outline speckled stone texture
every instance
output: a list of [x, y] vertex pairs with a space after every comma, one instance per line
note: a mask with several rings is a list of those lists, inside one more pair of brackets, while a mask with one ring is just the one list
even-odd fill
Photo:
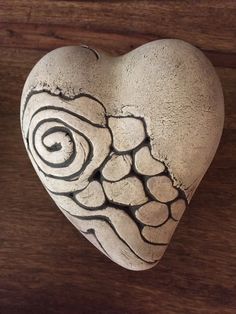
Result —
[[223, 95], [220, 83], [211, 64], [199, 50], [183, 41], [175, 40], [158, 40], [142, 46], [123, 56], [112, 57], [102, 52], [85, 46], [75, 47], [66, 47], [54, 50], [41, 59], [32, 70], [24, 86], [21, 103], [21, 122], [24, 141], [30, 158], [35, 169], [47, 191], [64, 214], [86, 238], [113, 261], [128, 269], [135, 270], [143, 270], [153, 267], [161, 258], [182, 215], [214, 156], [222, 132], [224, 115]]

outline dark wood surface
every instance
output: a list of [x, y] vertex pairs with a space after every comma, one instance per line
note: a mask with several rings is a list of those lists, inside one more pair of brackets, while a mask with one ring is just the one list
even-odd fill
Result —
[[[236, 313], [236, 39], [236, 1], [52, 1], [0, 0], [0, 216], [0, 314], [20, 313], [41, 314], [107, 313]], [[223, 85], [226, 109], [225, 125], [221, 144], [214, 160], [185, 214], [161, 263], [151, 270], [143, 272], [133, 272], [123, 269], [110, 261], [83, 238], [58, 210], [44, 190], [31, 165], [22, 142], [19, 121], [19, 109], [21, 92], [25, 79], [33, 66], [47, 51], [60, 46], [82, 43], [101, 48], [114, 54], [124, 53], [150, 40], [170, 37], [186, 40], [203, 50], [215, 66]]]

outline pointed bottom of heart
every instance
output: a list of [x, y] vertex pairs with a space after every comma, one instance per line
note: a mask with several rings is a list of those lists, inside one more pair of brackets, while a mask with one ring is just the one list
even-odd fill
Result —
[[[97, 218], [89, 220], [84, 220], [66, 211], [61, 208], [62, 212], [73, 225], [98, 249], [104, 253], [110, 259], [126, 269], [137, 271], [145, 270], [153, 267], [160, 261], [167, 247], [169, 241], [174, 232], [178, 222], [171, 219], [161, 227], [157, 228], [146, 226], [142, 233], [151, 241], [155, 241], [157, 238], [167, 242], [165, 243], [154, 243], [146, 241], [140, 234], [138, 230], [132, 230], [132, 226], [125, 234], [124, 229], [122, 231], [122, 217], [120, 217], [120, 227], [118, 221], [115, 222], [117, 230], [114, 234], [114, 229], [111, 224], [101, 219]], [[123, 237], [118, 233], [123, 231]]]

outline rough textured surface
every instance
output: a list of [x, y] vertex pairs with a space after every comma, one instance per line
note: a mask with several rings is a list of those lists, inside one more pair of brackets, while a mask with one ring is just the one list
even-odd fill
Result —
[[[174, 232], [177, 225], [177, 223], [173, 220], [169, 219], [166, 223], [161, 226], [157, 228], [146, 226], [143, 228], [142, 233], [144, 237], [148, 240], [153, 243], [158, 243], [168, 244]], [[158, 242], [157, 241], [158, 238]]]
[[[121, 152], [126, 152], [136, 148], [139, 145], [144, 141], [146, 136], [143, 124], [141, 120], [132, 118], [133, 117], [121, 117], [117, 118], [115, 117], [111, 117], [108, 121], [108, 125], [110, 129], [113, 136], [113, 147], [116, 151]], [[116, 111], [116, 108], [112, 109]]]
[[143, 223], [147, 225], [156, 226], [158, 226], [162, 224], [166, 221], [168, 220], [169, 214], [168, 206], [165, 204], [154, 201], [152, 201], [145, 204], [136, 210], [135, 215], [139, 221], [140, 220]]
[[100, 183], [96, 181], [91, 181], [93, 182], [89, 183], [87, 187], [83, 190], [75, 194], [75, 199], [83, 206], [90, 208], [102, 206], [105, 202], [105, 196], [102, 187]]
[[152, 177], [147, 180], [147, 187], [150, 192], [158, 201], [163, 202], [168, 202], [172, 201], [178, 196], [178, 192], [176, 188], [174, 187], [172, 182], [170, 178], [164, 175], [165, 176], [156, 176]]
[[114, 203], [128, 205], [141, 205], [148, 201], [148, 199], [145, 193], [144, 188], [141, 181], [137, 178], [134, 176], [130, 176], [130, 177], [120, 180], [117, 182], [109, 182], [103, 181], [103, 186], [106, 194], [109, 200]]
[[182, 199], [178, 199], [180, 200], [177, 200], [171, 204], [171, 210], [172, 216], [175, 220], [179, 220], [182, 216], [186, 208], [186, 204], [184, 200]]
[[105, 179], [111, 181], [117, 181], [128, 175], [131, 170], [131, 166], [132, 160], [130, 156], [126, 154], [121, 155], [115, 154], [113, 154], [106, 163], [102, 169], [102, 174]]
[[[64, 214], [85, 236], [93, 237], [97, 247], [112, 260], [124, 267], [133, 270], [142, 270], [150, 268], [157, 264], [165, 250], [177, 225], [177, 219], [173, 216], [180, 218], [205, 172], [209, 166], [219, 143], [224, 119], [224, 103], [220, 83], [212, 65], [198, 49], [180, 40], [169, 39], [151, 42], [138, 48], [123, 56], [112, 57], [101, 51], [85, 46], [59, 48], [44, 56], [34, 67], [26, 80], [21, 99], [21, 121], [23, 138], [31, 161], [43, 184]], [[167, 205], [167, 216], [162, 223], [162, 211], [151, 208], [145, 210], [146, 219], [137, 219], [136, 212], [139, 206], [157, 201]], [[185, 205], [175, 207], [172, 202], [183, 200]]]
[[[98, 312], [119, 313], [201, 313], [234, 314], [236, 306], [234, 275], [236, 271], [235, 239], [236, 225], [235, 171], [236, 141], [235, 133], [236, 117], [235, 104], [236, 100], [235, 15], [235, 1], [220, 2], [200, 1], [189, 3], [182, 1], [140, 1], [139, 6], [133, 2], [108, 2], [54, 1], [13, 1], [1, 1], [0, 17], [0, 80], [1, 84], [0, 103], [1, 190], [0, 205], [1, 216], [0, 225], [0, 266], [0, 303], [1, 313], [61, 313], [94, 313]], [[226, 111], [225, 127], [220, 147], [213, 162], [176, 230], [174, 237], [161, 263], [147, 272], [129, 272], [113, 263], [80, 236], [71, 224], [65, 223], [65, 219], [48, 196], [34, 172], [22, 145], [19, 123], [19, 100], [24, 80], [33, 66], [47, 51], [66, 44], [86, 43], [116, 54], [124, 53], [150, 40], [163, 37], [174, 37], [186, 40], [203, 49], [215, 66], [224, 88]]]
[[141, 148], [135, 153], [134, 160], [134, 164], [137, 171], [142, 174], [147, 176], [156, 175], [164, 171], [165, 169], [164, 165], [160, 162], [152, 157], [152, 156], [148, 147], [149, 146], [145, 146]]

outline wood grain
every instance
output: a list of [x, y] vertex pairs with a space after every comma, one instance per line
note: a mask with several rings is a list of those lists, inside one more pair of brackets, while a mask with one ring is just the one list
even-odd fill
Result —
[[[0, 0], [0, 191], [0, 314], [23, 313], [167, 313], [236, 313], [236, 126], [236, 1], [209, 1], [52, 1]], [[47, 51], [63, 45], [76, 45], [82, 43], [101, 48], [113, 54], [124, 53], [150, 40], [171, 37], [186, 40], [202, 49], [215, 65], [224, 89], [226, 112], [224, 133], [217, 155], [194, 197], [189, 209], [185, 214], [160, 265], [153, 269], [143, 272], [130, 272], [111, 262], [88, 243], [66, 220], [50, 199], [33, 170], [22, 143], [19, 120], [19, 108], [21, 92], [25, 79], [33, 66]]]

